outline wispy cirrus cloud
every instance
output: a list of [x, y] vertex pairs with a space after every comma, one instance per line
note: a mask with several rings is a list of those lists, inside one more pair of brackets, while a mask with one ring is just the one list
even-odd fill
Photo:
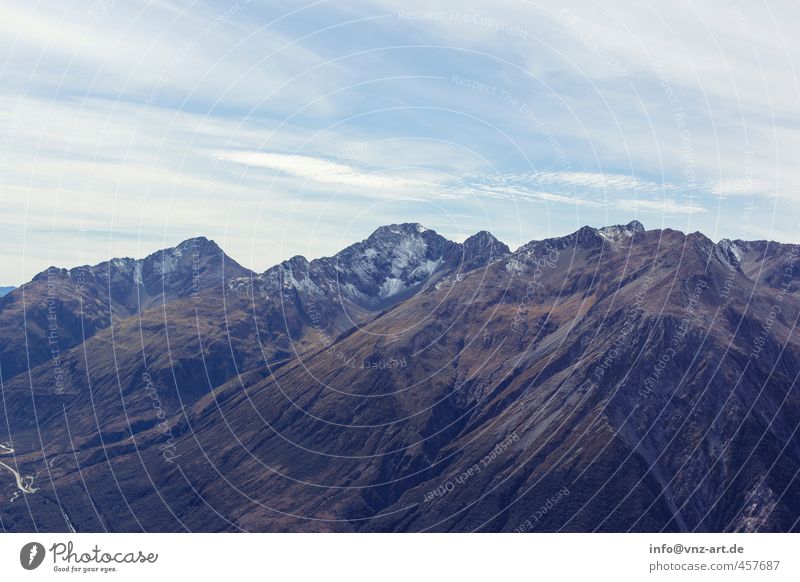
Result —
[[[631, 209], [641, 212], [677, 215], [706, 212], [705, 208], [695, 202], [652, 195], [668, 190], [678, 190], [675, 184], [661, 185], [635, 177], [610, 173], [566, 172], [544, 172], [451, 176], [429, 173], [422, 170], [412, 170], [409, 176], [388, 175], [368, 170], [349, 161], [324, 159], [315, 156], [252, 151], [216, 151], [211, 154], [217, 161], [233, 163], [259, 169], [265, 169], [298, 179], [296, 187], [305, 189], [309, 182], [324, 186], [333, 186], [349, 195], [373, 198], [377, 196], [376, 190], [412, 197], [432, 200], [475, 199], [481, 198], [519, 202], [542, 202], [562, 205], [595, 208]], [[562, 187], [563, 191], [543, 190], [542, 185]]]
[[555, 184], [568, 187], [572, 186], [615, 191], [632, 191], [646, 188], [651, 191], [659, 185], [632, 176], [610, 173], [583, 172], [569, 171], [560, 172], [546, 171], [530, 173], [529, 178], [546, 184]]
[[247, 166], [272, 170], [306, 180], [343, 187], [388, 189], [397, 190], [412, 188], [415, 184], [405, 179], [362, 170], [350, 165], [310, 156], [289, 154], [246, 151], [214, 152], [216, 160], [233, 162]]
[[722, 197], [739, 196], [766, 195], [771, 191], [775, 191], [774, 185], [772, 188], [769, 183], [763, 180], [755, 180], [751, 178], [744, 178], [746, 179], [725, 180], [710, 184], [708, 187], [708, 191], [715, 196]]
[[477, 177], [465, 178], [454, 184], [442, 185], [442, 193], [447, 197], [472, 198], [484, 198], [517, 202], [543, 202], [564, 205], [599, 208], [603, 206], [601, 202], [567, 193], [562, 194], [539, 190], [533, 186], [529, 187], [512, 185], [501, 176], [493, 176], [489, 179]]
[[615, 207], [622, 209], [632, 209], [641, 212], [666, 215], [689, 215], [708, 212], [706, 208], [695, 203], [667, 198], [662, 200], [646, 199], [634, 199], [618, 200], [614, 202]]

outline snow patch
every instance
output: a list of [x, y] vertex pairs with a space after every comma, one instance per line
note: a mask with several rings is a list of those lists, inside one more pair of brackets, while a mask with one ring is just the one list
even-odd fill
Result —
[[515, 257], [506, 262], [505, 267], [508, 272], [522, 272], [523, 268], [519, 261]]
[[741, 262], [742, 249], [732, 241], [728, 239], [722, 239], [719, 244], [720, 248], [727, 252], [734, 257], [737, 262]]
[[438, 258], [440, 259], [434, 260], [426, 260], [419, 266], [410, 273], [410, 277], [416, 277], [420, 276], [427, 277], [434, 273], [444, 262], [443, 257]]
[[404, 282], [400, 279], [395, 277], [387, 278], [380, 287], [379, 292], [379, 297], [385, 299], [396, 295], [406, 289]]
[[419, 261], [419, 258], [424, 256], [427, 249], [427, 245], [423, 239], [419, 237], [409, 237], [401, 239], [399, 245], [395, 248], [391, 262], [391, 272], [393, 276], [397, 277], [401, 276], [402, 272], [411, 264]]

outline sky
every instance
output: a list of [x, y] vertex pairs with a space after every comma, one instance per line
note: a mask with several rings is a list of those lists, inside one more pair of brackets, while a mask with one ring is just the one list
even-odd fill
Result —
[[138, 258], [196, 235], [212, 238], [236, 261], [259, 272], [294, 255], [328, 256], [388, 223], [418, 222], [457, 242], [486, 229], [514, 248], [531, 240], [567, 234], [584, 225], [601, 226], [639, 220], [647, 227], [699, 231], [712, 238], [768, 239], [800, 243], [800, 38], [796, 3], [776, 1], [574, 2], [391, 0], [332, 2], [51, 0], [9, 1], [0, 5], [0, 285], [19, 285], [51, 265], [69, 267], [125, 256]]

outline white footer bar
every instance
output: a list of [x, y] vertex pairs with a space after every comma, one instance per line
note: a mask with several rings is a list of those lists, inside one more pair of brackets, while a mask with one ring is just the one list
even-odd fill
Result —
[[792, 534], [674, 534], [241, 534], [1, 534], [0, 539], [0, 569], [9, 580], [94, 579], [122, 581], [165, 580], [172, 576], [184, 580], [237, 580], [248, 579], [285, 580], [321, 580], [334, 582], [434, 580], [464, 581], [481, 580], [588, 579], [624, 581], [659, 580], [800, 580], [799, 536]]

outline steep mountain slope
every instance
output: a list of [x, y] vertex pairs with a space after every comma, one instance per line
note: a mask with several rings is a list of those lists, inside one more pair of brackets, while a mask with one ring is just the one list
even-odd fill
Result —
[[720, 249], [727, 257], [731, 263], [735, 264], [752, 280], [770, 287], [779, 288], [783, 285], [788, 286], [788, 290], [792, 295], [798, 292], [800, 277], [800, 265], [797, 246], [769, 241], [748, 241], [723, 239], [719, 244]]
[[51, 267], [36, 276], [33, 280], [0, 299], [0, 369], [3, 379], [7, 380], [40, 364], [49, 362], [52, 369], [59, 368], [62, 353], [79, 344], [99, 331], [110, 327], [113, 320], [120, 321], [148, 308], [210, 289], [222, 290], [226, 281], [251, 275], [249, 271], [225, 255], [216, 243], [203, 237], [185, 241], [176, 247], [158, 251], [141, 260], [127, 258], [116, 259], [93, 266], [83, 266], [67, 270]]
[[[3, 383], [6, 424], [0, 427], [0, 440], [13, 438], [17, 459], [25, 458], [25, 451], [100, 447], [99, 459], [109, 459], [103, 447], [163, 424], [168, 417], [179, 416], [199, 398], [229, 380], [253, 370], [275, 370], [298, 353], [329, 346], [339, 334], [369, 319], [377, 310], [410, 295], [436, 278], [462, 271], [465, 262], [473, 269], [508, 251], [506, 246], [480, 233], [481, 245], [452, 243], [418, 225], [391, 225], [331, 258], [309, 262], [298, 256], [258, 276], [220, 277], [218, 286], [203, 284], [204, 272], [176, 260], [197, 242], [188, 241], [166, 255], [172, 293], [163, 304], [160, 300], [143, 301], [133, 316], [116, 318], [113, 326], [99, 330], [82, 344], [58, 354], [58, 368], [48, 361]], [[129, 281], [116, 277], [111, 308], [135, 310], [123, 299], [134, 295], [139, 276]], [[143, 261], [115, 260], [92, 270], [100, 273], [106, 265], [128, 264], [128, 273]], [[51, 478], [65, 458], [56, 456], [44, 472]], [[383, 293], [388, 279], [399, 291], [393, 294]], [[191, 293], [181, 293], [181, 274], [185, 283], [191, 282]], [[340, 289], [355, 290], [352, 302]]]
[[[196, 367], [225, 371], [219, 355], [201, 354], [210, 337], [239, 345], [230, 358], [237, 364], [211, 381], [177, 381], [172, 396], [164, 396], [165, 419], [145, 422], [147, 390], [93, 380], [101, 397], [86, 420], [86, 387], [75, 377], [70, 400], [35, 428], [13, 427], [14, 450], [41, 490], [0, 508], [4, 528], [64, 529], [67, 520], [78, 530], [439, 531], [773, 531], [797, 529], [800, 459], [798, 438], [800, 346], [794, 330], [800, 306], [792, 286], [795, 247], [788, 245], [770, 259], [770, 271], [789, 282], [754, 277], [751, 263], [698, 233], [647, 231], [636, 222], [602, 229], [585, 227], [570, 236], [529, 243], [513, 253], [484, 232], [457, 246], [416, 225], [393, 225], [328, 260], [293, 259], [248, 282], [232, 281], [221, 312], [239, 314], [238, 326], [214, 327], [211, 311], [196, 325], [187, 324], [176, 342], [156, 343], [149, 352], [179, 352], [186, 364], [161, 363], [158, 394], [167, 393], [168, 374]], [[251, 344], [283, 331], [289, 344], [277, 366], [277, 350], [261, 361]], [[181, 299], [168, 305], [167, 327], [192, 315]], [[20, 419], [31, 409], [12, 396], [7, 418]], [[88, 354], [109, 352], [98, 333]], [[260, 314], [255, 298], [271, 300], [269, 315]], [[89, 357], [88, 376], [105, 366]], [[139, 358], [117, 365], [123, 377]], [[21, 385], [3, 390], [6, 397], [26, 391]], [[322, 320], [320, 305], [336, 305]], [[145, 334], [149, 342], [159, 334], [148, 327]], [[96, 427], [117, 421], [116, 431]]]

